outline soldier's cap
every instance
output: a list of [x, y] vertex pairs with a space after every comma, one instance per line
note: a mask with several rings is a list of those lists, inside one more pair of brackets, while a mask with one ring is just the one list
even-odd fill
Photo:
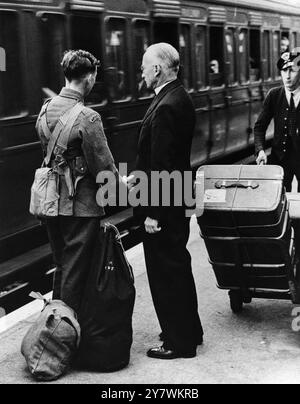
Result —
[[278, 69], [281, 71], [290, 68], [297, 72], [300, 70], [300, 50], [299, 48], [290, 52], [286, 52], [282, 54], [277, 64]]

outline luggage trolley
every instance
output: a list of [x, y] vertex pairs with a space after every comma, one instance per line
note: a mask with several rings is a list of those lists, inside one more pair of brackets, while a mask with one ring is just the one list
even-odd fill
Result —
[[300, 303], [300, 279], [296, 237], [298, 230], [292, 223], [289, 213], [289, 205], [283, 185], [283, 169], [278, 166], [203, 166], [197, 171], [196, 190], [197, 208], [202, 205], [202, 209], [198, 210], [198, 222], [209, 256], [209, 261], [213, 267], [219, 288], [229, 290], [231, 308], [234, 313], [241, 312], [244, 303], [251, 303], [253, 298], [291, 299], [293, 303]]

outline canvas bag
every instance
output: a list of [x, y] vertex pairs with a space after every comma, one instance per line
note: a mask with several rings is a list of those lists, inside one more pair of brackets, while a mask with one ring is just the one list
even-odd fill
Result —
[[44, 307], [39, 317], [29, 329], [26, 334], [22, 342], [21, 351], [26, 360], [28, 368], [33, 377], [41, 381], [48, 381], [55, 380], [64, 374], [68, 369], [72, 362], [75, 353], [79, 345], [81, 333], [79, 324], [76, 318], [75, 312], [63, 302], [59, 300], [47, 301], [40, 293], [31, 293], [31, 296], [38, 299], [44, 300]]
[[[52, 153], [54, 152], [57, 144], [61, 155], [66, 150], [71, 130], [77, 118], [85, 106], [81, 103], [78, 103], [64, 114], [59, 120], [52, 134], [51, 133], [48, 127], [46, 117], [46, 111], [50, 100], [44, 106], [42, 112], [41, 123], [44, 134], [49, 140], [47, 150], [47, 154], [43, 162], [42, 167], [36, 170], [34, 180], [31, 189], [30, 207], [29, 210], [32, 215], [41, 218], [58, 216], [59, 208], [59, 176], [56, 167], [48, 167], [51, 160]], [[69, 184], [69, 194], [72, 195], [72, 184]]]
[[78, 314], [81, 327], [82, 335], [80, 346], [77, 355], [76, 363], [78, 367], [90, 370], [105, 372], [112, 372], [125, 367], [129, 364], [132, 341], [132, 319], [135, 297], [134, 279], [132, 269], [126, 258], [117, 228], [107, 223], [104, 228], [99, 229], [93, 262], [90, 270], [83, 297], [81, 307]]

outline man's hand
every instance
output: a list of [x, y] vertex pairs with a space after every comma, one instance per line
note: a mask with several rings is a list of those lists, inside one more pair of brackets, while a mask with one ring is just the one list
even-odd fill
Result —
[[144, 223], [145, 224], [145, 228], [146, 232], [150, 234], [154, 234], [160, 232], [161, 230], [162, 229], [158, 227], [158, 221], [154, 219], [147, 217], [147, 218]]
[[258, 155], [258, 157], [256, 161], [257, 165], [266, 165], [267, 163], [267, 157], [266, 153], [262, 150], [261, 150]]
[[134, 175], [131, 175], [127, 177], [126, 176], [120, 177], [120, 181], [129, 189], [129, 191], [133, 188], [135, 184], [134, 185], [135, 180], [134, 182], [135, 178]]

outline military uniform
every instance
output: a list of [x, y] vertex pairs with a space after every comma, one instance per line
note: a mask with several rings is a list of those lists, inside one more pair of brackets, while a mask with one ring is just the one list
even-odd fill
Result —
[[[104, 213], [104, 209], [96, 204], [96, 195], [98, 188], [96, 181], [97, 174], [105, 169], [117, 174], [117, 170], [104, 133], [100, 115], [92, 109], [85, 107], [76, 120], [69, 137], [67, 149], [64, 156], [70, 168], [73, 182], [76, 186], [76, 191], [74, 197], [70, 198], [67, 182], [64, 174], [60, 175], [59, 204], [59, 217], [47, 219], [46, 223], [50, 242], [54, 257], [54, 261], [57, 266], [54, 283], [54, 299], [61, 299], [76, 311], [79, 307], [83, 288], [88, 271], [96, 237], [96, 234], [99, 230], [99, 219]], [[60, 117], [77, 103], [83, 101], [82, 95], [74, 90], [63, 88], [60, 94], [52, 99], [40, 115], [37, 121], [36, 128], [41, 141], [43, 152], [47, 155], [47, 146], [49, 140], [43, 131], [41, 123], [42, 114], [46, 112], [47, 124], [52, 133]]]

